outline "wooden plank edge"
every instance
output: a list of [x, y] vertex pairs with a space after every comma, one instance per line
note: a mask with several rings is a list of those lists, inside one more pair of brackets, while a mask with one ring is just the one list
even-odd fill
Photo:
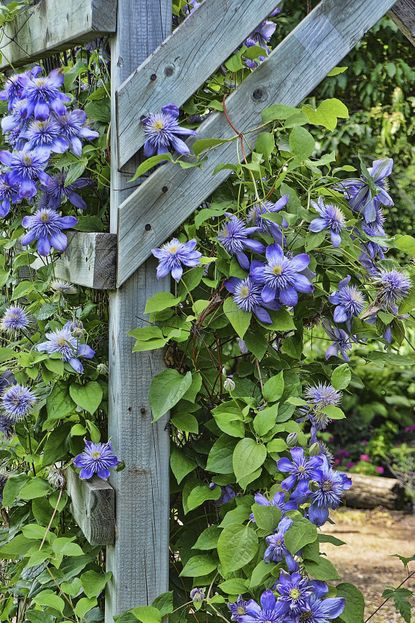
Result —
[[68, 248], [55, 265], [55, 273], [56, 277], [74, 284], [95, 289], [114, 289], [116, 285], [117, 234], [95, 232], [91, 233], [77, 232], [70, 232], [68, 236]]
[[[2, 54], [0, 61], [0, 70], [28, 64], [39, 59], [81, 43], [91, 41], [100, 36], [116, 32], [116, 0], [68, 0], [42, 0], [32, 7], [22, 10], [13, 21], [3, 27], [0, 39], [0, 50]], [[32, 47], [28, 49], [30, 43]]]
[[389, 13], [389, 15], [399, 28], [403, 34], [407, 37], [411, 44], [415, 46], [415, 0], [398, 0]]
[[109, 483], [95, 476], [90, 480], [81, 480], [76, 472], [70, 467], [66, 470], [67, 488], [67, 492], [71, 499], [71, 512], [75, 520], [89, 543], [94, 546], [101, 546], [113, 544], [115, 539], [115, 491]]
[[[144, 128], [140, 119], [152, 112], [158, 112], [167, 101], [175, 104], [180, 107], [217, 69], [237, 48], [240, 43], [280, 4], [281, 0], [208, 0], [189, 16], [180, 25], [145, 62], [135, 70], [116, 92], [116, 116], [119, 135], [118, 142], [118, 165], [119, 169], [126, 165], [142, 146], [145, 140]], [[218, 34], [222, 31], [226, 32], [221, 45], [217, 46]], [[197, 63], [195, 63], [193, 49], [196, 41], [198, 41]]]

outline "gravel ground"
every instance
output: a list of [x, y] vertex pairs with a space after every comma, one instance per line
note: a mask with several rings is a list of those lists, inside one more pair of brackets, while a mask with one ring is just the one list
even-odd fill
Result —
[[[324, 531], [346, 542], [345, 546], [337, 547], [329, 544], [325, 545], [325, 551], [338, 570], [342, 580], [356, 584], [366, 597], [366, 619], [383, 602], [382, 593], [386, 586], [398, 586], [407, 575], [400, 560], [391, 555], [398, 554], [408, 557], [415, 555], [415, 516], [401, 513], [381, 510], [365, 511], [346, 509], [341, 509], [332, 515], [335, 525], [326, 525]], [[403, 619], [395, 610], [393, 604], [388, 603], [375, 615], [370, 619], [370, 623], [403, 623]], [[415, 592], [415, 576], [404, 585]], [[410, 564], [410, 571], [415, 570], [415, 562]], [[415, 622], [415, 609], [413, 618]]]

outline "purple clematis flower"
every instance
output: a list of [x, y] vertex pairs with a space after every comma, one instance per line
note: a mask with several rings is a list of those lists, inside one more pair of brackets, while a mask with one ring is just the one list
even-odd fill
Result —
[[344, 330], [331, 326], [323, 321], [323, 325], [328, 336], [333, 340], [332, 344], [328, 347], [325, 353], [325, 358], [328, 359], [333, 356], [341, 357], [347, 362], [351, 361], [347, 353], [352, 349], [352, 337]]
[[11, 208], [11, 204], [17, 202], [18, 198], [18, 190], [15, 185], [11, 184], [8, 173], [2, 173], [0, 176], [0, 217], [5, 218], [9, 213]]
[[311, 204], [320, 215], [321, 216], [311, 221], [309, 228], [310, 231], [316, 233], [326, 229], [330, 230], [331, 242], [335, 248], [339, 247], [341, 243], [341, 232], [345, 225], [345, 217], [342, 211], [338, 206], [331, 204], [325, 204], [324, 200], [320, 197], [317, 202], [311, 201]]
[[310, 261], [310, 257], [306, 254], [300, 254], [292, 258], [285, 257], [282, 249], [279, 245], [275, 244], [267, 247], [266, 252], [267, 264], [256, 267], [252, 269], [253, 280], [264, 285], [261, 295], [264, 303], [269, 303], [275, 299], [283, 305], [294, 306], [298, 303], [298, 292], [309, 293], [313, 292], [313, 287], [309, 280], [303, 273]]
[[31, 151], [23, 151], [11, 153], [7, 151], [0, 151], [0, 162], [8, 167], [9, 170], [7, 174], [9, 184], [18, 188], [18, 198], [32, 199], [36, 194], [37, 190], [36, 181], [38, 180], [45, 184], [48, 182], [49, 177], [44, 170], [48, 162], [51, 153], [47, 150], [38, 149]]
[[81, 177], [70, 184], [66, 185], [66, 174], [60, 171], [57, 175], [50, 177], [48, 182], [44, 187], [43, 185], [44, 191], [39, 203], [40, 207], [44, 207], [57, 210], [60, 206], [65, 196], [73, 206], [82, 210], [86, 209], [87, 205], [85, 201], [76, 191], [76, 190], [92, 185], [92, 179]]
[[277, 310], [281, 307], [275, 300], [265, 304], [261, 296], [262, 286], [254, 282], [250, 275], [244, 279], [230, 278], [224, 282], [226, 289], [233, 295], [233, 299], [239, 308], [246, 312], [252, 312], [257, 318], [261, 322], [265, 324], [271, 324], [272, 320], [270, 315], [267, 310]]
[[317, 432], [325, 429], [331, 421], [329, 416], [325, 413], [324, 409], [329, 406], [337, 406], [340, 402], [342, 398], [342, 393], [336, 390], [332, 385], [325, 383], [318, 383], [317, 385], [308, 387], [305, 392], [305, 397], [308, 403], [301, 411], [311, 423], [311, 440], [314, 444], [317, 440]]
[[249, 601], [246, 607], [246, 614], [239, 617], [238, 620], [241, 623], [281, 623], [281, 617], [284, 608], [277, 601], [275, 596], [271, 590], [265, 590], [260, 597], [260, 605], [253, 600]]
[[14, 306], [6, 309], [2, 318], [0, 322], [2, 329], [6, 331], [11, 333], [19, 331], [28, 327], [29, 323], [29, 319], [25, 311], [22, 307], [18, 306]]
[[300, 447], [294, 447], [290, 451], [292, 461], [285, 457], [281, 458], [277, 463], [277, 468], [280, 472], [290, 474], [281, 482], [281, 486], [284, 490], [289, 491], [295, 488], [300, 482], [313, 480], [317, 473], [317, 471], [323, 463], [321, 456], [306, 458], [304, 453], [304, 449]]
[[157, 278], [161, 278], [165, 277], [170, 273], [175, 281], [179, 282], [183, 273], [183, 265], [189, 267], [194, 267], [200, 264], [201, 253], [195, 250], [196, 244], [196, 240], [191, 240], [185, 243], [180, 242], [175, 238], [165, 244], [160, 248], [152, 249], [152, 254], [160, 260], [157, 269]]
[[21, 237], [21, 244], [28, 245], [37, 240], [37, 249], [40, 255], [46, 256], [50, 253], [52, 248], [61, 253], [66, 249], [68, 241], [66, 235], [61, 231], [67, 229], [72, 228], [77, 224], [78, 220], [75, 216], [62, 216], [54, 210], [45, 208], [39, 210], [30, 216], [25, 216], [22, 220], [23, 227], [29, 231]]
[[225, 224], [218, 236], [218, 240], [230, 255], [235, 255], [239, 263], [245, 270], [249, 270], [250, 266], [250, 261], [244, 251], [249, 250], [256, 253], [263, 253], [265, 249], [264, 244], [257, 240], [248, 238], [251, 234], [255, 233], [260, 229], [257, 227], [247, 227], [242, 220], [233, 215], [229, 215], [229, 219]]
[[60, 129], [62, 140], [66, 142], [68, 148], [77, 156], [82, 156], [82, 140], [89, 140], [91, 141], [99, 137], [99, 133], [86, 126], [87, 116], [83, 110], [77, 109], [67, 112], [56, 118]]
[[340, 505], [343, 491], [348, 490], [352, 485], [352, 481], [346, 474], [333, 470], [326, 459], [323, 455], [323, 463], [321, 467], [313, 480], [317, 488], [310, 495], [311, 506], [308, 510], [308, 517], [311, 522], [318, 526], [322, 526], [328, 519], [330, 509], [337, 509]]
[[73, 462], [76, 467], [81, 469], [79, 476], [82, 479], [91, 479], [95, 473], [101, 479], [107, 480], [110, 475], [110, 469], [118, 466], [120, 462], [113, 452], [111, 442], [101, 443], [94, 443], [85, 439], [85, 451], [74, 458]]
[[168, 104], [162, 108], [160, 113], [153, 113], [143, 120], [144, 131], [147, 138], [144, 145], [144, 154], [146, 158], [150, 157], [156, 154], [165, 154], [172, 150], [182, 155], [187, 155], [191, 152], [186, 144], [180, 136], [191, 136], [197, 133], [193, 130], [181, 127], [178, 122], [179, 112], [179, 108], [173, 104]]
[[[276, 24], [269, 20], [265, 20], [254, 30], [244, 42], [245, 47], [260, 46], [264, 51], [264, 56], [259, 56], [259, 61], [263, 61], [270, 51], [269, 42], [276, 29]], [[250, 59], [245, 59], [245, 64], [252, 69], [256, 67], [258, 63]]]
[[346, 197], [352, 210], [361, 213], [368, 224], [376, 220], [376, 211], [379, 205], [394, 206], [393, 201], [387, 191], [387, 183], [386, 178], [391, 174], [393, 166], [393, 160], [389, 158], [374, 161], [372, 167], [367, 169], [367, 174], [358, 179], [352, 179], [341, 181], [340, 189], [343, 190]]
[[376, 285], [378, 289], [377, 300], [384, 308], [396, 314], [398, 310], [397, 305], [400, 302], [407, 296], [412, 285], [411, 279], [401, 271], [395, 270], [381, 270], [375, 280]]
[[[265, 218], [264, 215], [277, 213], [287, 205], [289, 199], [288, 195], [283, 195], [277, 202], [273, 203], [269, 201], [265, 201], [261, 205], [257, 204], [253, 206], [249, 212], [248, 218], [262, 233], [269, 234], [274, 238], [275, 242], [281, 246], [283, 244], [284, 238], [281, 228], [278, 224]], [[288, 224], [284, 218], [281, 225], [285, 228]]]
[[36, 402], [36, 398], [33, 392], [30, 388], [15, 383], [5, 390], [1, 399], [1, 406], [3, 413], [11, 422], [15, 423], [19, 421], [29, 414]]
[[267, 547], [264, 554], [264, 562], [273, 562], [277, 563], [285, 560], [289, 571], [295, 571], [298, 569], [298, 565], [295, 561], [292, 555], [285, 546], [284, 536], [287, 531], [292, 525], [292, 520], [285, 516], [279, 523], [277, 532], [267, 537], [266, 538]]
[[[283, 513], [293, 510], [298, 510], [298, 506], [293, 500], [286, 501], [286, 496], [284, 492], [276, 492], [273, 497], [269, 500], [267, 497], [260, 493], [256, 493], [254, 496], [254, 500], [256, 504], [263, 506], [272, 506], [277, 508]], [[256, 521], [253, 512], [250, 516], [250, 521]]]
[[344, 609], [345, 605], [345, 598], [329, 598], [322, 600], [315, 595], [311, 595], [302, 607], [299, 616], [295, 615], [284, 620], [284, 623], [302, 623], [302, 621], [309, 623], [328, 623], [334, 619], [337, 619]]
[[241, 623], [241, 617], [246, 614], [249, 607], [255, 603], [253, 600], [244, 601], [241, 596], [239, 596], [236, 602], [228, 604], [228, 607], [231, 613], [231, 620], [236, 622]]
[[288, 573], [284, 570], [281, 570], [279, 579], [275, 585], [275, 589], [279, 594], [278, 601], [284, 605], [285, 615], [294, 615], [299, 614], [303, 610], [307, 600], [312, 594], [312, 587], [307, 579], [298, 572]]
[[52, 116], [44, 120], [33, 120], [25, 131], [20, 135], [28, 141], [25, 145], [24, 150], [27, 151], [38, 149], [45, 149], [57, 153], [63, 153], [68, 150], [69, 144], [62, 135], [62, 131], [57, 121]]
[[334, 321], [337, 323], [350, 322], [352, 318], [359, 315], [363, 310], [365, 303], [365, 298], [361, 292], [354, 286], [349, 285], [351, 278], [349, 275], [339, 282], [338, 290], [327, 298], [332, 304], [336, 305], [334, 312]]
[[50, 354], [55, 353], [59, 353], [65, 363], [69, 363], [77, 373], [82, 374], [84, 370], [83, 365], [80, 360], [80, 357], [91, 359], [95, 356], [95, 352], [91, 347], [86, 344], [81, 344], [78, 337], [73, 334], [72, 323], [69, 322], [61, 329], [46, 333], [47, 342], [37, 344], [36, 349], [42, 352], [46, 352]]
[[34, 116], [36, 120], [46, 120], [53, 111], [57, 116], [64, 115], [66, 111], [65, 103], [69, 102], [70, 98], [61, 91], [64, 81], [64, 75], [60, 69], [53, 69], [48, 76], [41, 76], [29, 77], [26, 73], [26, 78], [24, 81], [24, 85], [21, 96], [25, 101], [25, 113], [26, 117]]

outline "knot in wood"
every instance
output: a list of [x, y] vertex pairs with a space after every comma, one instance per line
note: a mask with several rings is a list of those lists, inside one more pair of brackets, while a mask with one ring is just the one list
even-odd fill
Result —
[[265, 101], [267, 98], [267, 93], [265, 89], [263, 88], [258, 88], [253, 91], [252, 96], [255, 101], [260, 102]]
[[173, 75], [175, 70], [174, 65], [167, 65], [164, 70], [164, 73], [166, 77], [169, 77]]

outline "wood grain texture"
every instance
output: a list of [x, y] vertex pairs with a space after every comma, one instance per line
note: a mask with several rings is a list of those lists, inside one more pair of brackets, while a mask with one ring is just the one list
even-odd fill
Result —
[[67, 249], [60, 259], [55, 263], [55, 277], [76, 284], [95, 289], [115, 289], [116, 273], [116, 254], [117, 235], [108, 233], [91, 233], [71, 232], [68, 236], [69, 243]]
[[[277, 102], [292, 105], [299, 104], [364, 35], [367, 30], [391, 8], [394, 0], [345, 0], [341, 3], [336, 0], [323, 0], [245, 81], [240, 86], [228, 99], [227, 106], [230, 119], [239, 131], [246, 132], [259, 125], [261, 110]], [[229, 175], [230, 171], [222, 171], [213, 176], [212, 172], [217, 165], [224, 162], [235, 163], [239, 160], [235, 141], [216, 148], [212, 153], [203, 167], [184, 170], [172, 164], [165, 164], [157, 170], [121, 205], [119, 215], [118, 263], [118, 283], [122, 283], [149, 257], [152, 248], [164, 242], [171, 234], [215, 189]], [[203, 123], [196, 138], [228, 138], [235, 136], [222, 113], [216, 113]], [[248, 138], [250, 145], [254, 143], [256, 132], [250, 132]]]
[[116, 27], [116, 0], [42, 0], [23, 11], [9, 24], [1, 31], [0, 42], [0, 49], [2, 56], [0, 63], [0, 70], [11, 66], [23, 65], [52, 53], [95, 38], [100, 35], [114, 32]]
[[351, 488], [344, 492], [344, 503], [349, 506], [357, 508], [372, 509], [377, 507], [381, 507], [393, 510], [399, 510], [404, 508], [406, 500], [405, 492], [404, 488], [397, 479], [350, 473], [349, 474], [353, 484]]
[[[145, 323], [144, 310], [146, 299], [157, 292], [170, 287], [169, 279], [159, 282], [155, 279], [155, 262], [149, 260], [120, 289], [110, 295], [109, 366], [109, 432], [116, 452], [125, 463], [125, 469], [112, 475], [111, 482], [116, 491], [117, 509], [116, 541], [113, 547], [107, 548], [107, 569], [114, 575], [107, 588], [105, 622], [112, 623], [115, 614], [135, 606], [151, 603], [157, 595], [168, 590], [169, 554], [169, 439], [165, 418], [153, 425], [148, 400], [150, 380], [164, 367], [162, 352], [146, 353], [132, 353], [133, 340], [126, 335], [129, 330]], [[171, 0], [118, 0], [118, 31], [112, 47], [112, 94], [114, 99], [116, 89], [171, 31]], [[114, 114], [112, 121], [111, 220], [111, 232], [117, 232], [120, 203], [134, 188], [127, 181], [138, 164], [133, 161], [119, 173], [117, 169], [116, 119]]]
[[390, 16], [398, 26], [403, 33], [414, 46], [415, 44], [415, 0], [399, 0], [392, 8], [390, 12]]
[[181, 106], [232, 53], [263, 19], [267, 17], [278, 4], [278, 0], [210, 0], [205, 2], [184, 21], [174, 32], [128, 79], [118, 90], [116, 98], [119, 138], [119, 166], [123, 166], [138, 150], [143, 144], [145, 139], [141, 118], [151, 112], [158, 112], [166, 102], [166, 93], [168, 93], [168, 102]]
[[97, 477], [95, 477], [90, 480], [80, 480], [79, 475], [70, 468], [66, 471], [67, 485], [67, 491], [71, 499], [71, 511], [74, 518], [89, 543], [94, 546], [110, 545], [114, 542], [115, 534], [115, 494], [114, 490], [109, 483]]

